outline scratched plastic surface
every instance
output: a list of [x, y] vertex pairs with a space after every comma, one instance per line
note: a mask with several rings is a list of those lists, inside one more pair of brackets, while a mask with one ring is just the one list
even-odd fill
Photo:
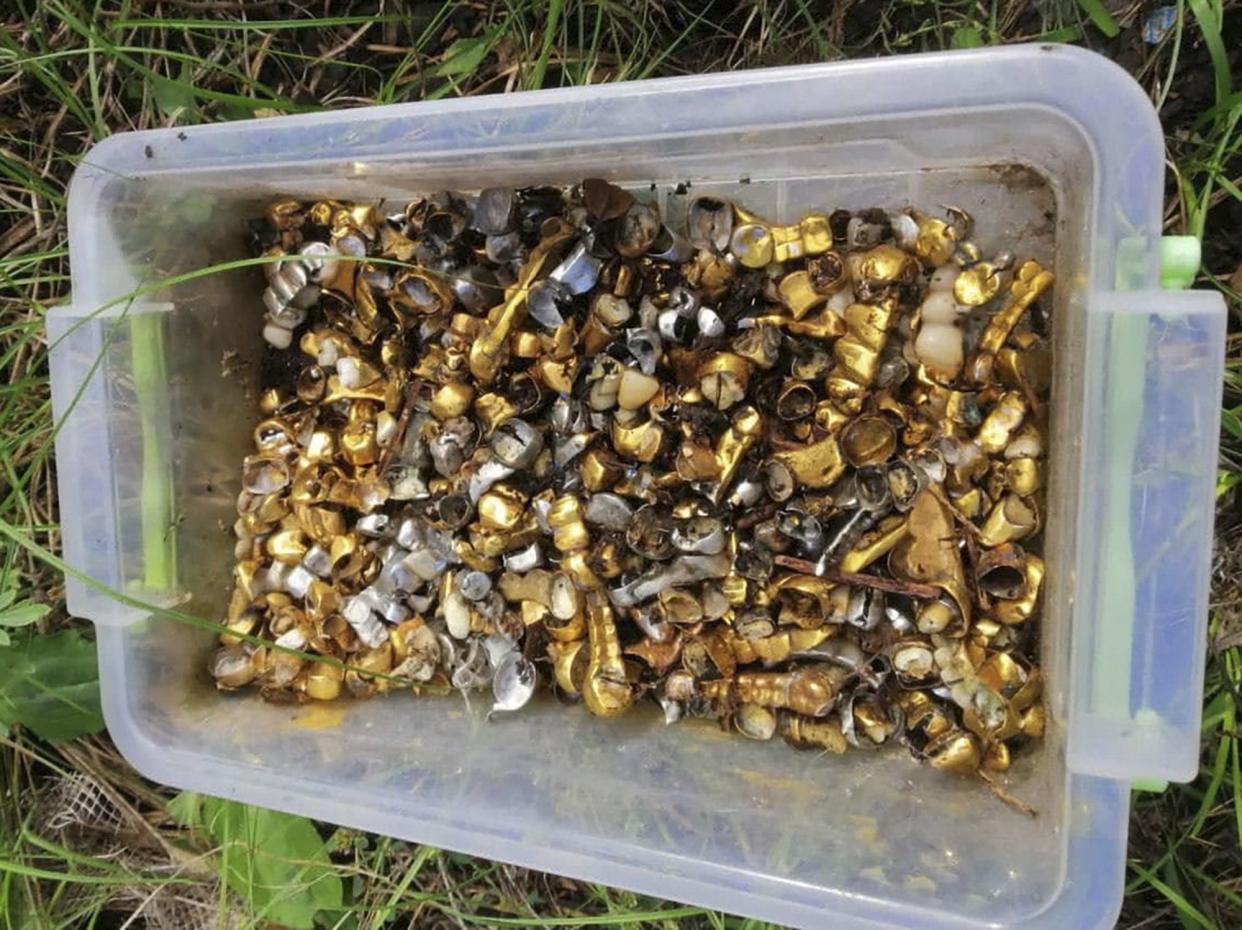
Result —
[[906, 758], [859, 754], [830, 758], [725, 737], [711, 725], [661, 726], [651, 713], [608, 723], [546, 702], [500, 723], [483, 722], [482, 704], [395, 696], [363, 703], [288, 708], [216, 693], [201, 667], [212, 634], [117, 600], [77, 576], [67, 581], [70, 610], [97, 623], [106, 720], [117, 743], [136, 768], [163, 782], [669, 898], [806, 927], [1111, 927], [1121, 900], [1129, 780], [1141, 776], [1191, 778], [1195, 768], [1224, 315], [1218, 297], [1156, 292], [1162, 147], [1158, 124], [1141, 90], [1106, 60], [1075, 49], [1031, 46], [431, 103], [114, 136], [86, 155], [70, 190], [73, 304], [49, 315], [60, 490], [66, 560], [78, 571], [125, 596], [216, 619], [227, 598], [238, 465], [248, 443], [258, 371], [261, 271], [249, 267], [166, 284], [209, 264], [246, 257], [240, 222], [277, 196], [402, 199], [418, 191], [499, 184], [566, 183], [595, 174], [629, 185], [676, 217], [690, 194], [720, 191], [782, 222], [815, 208], [956, 204], [976, 213], [982, 246], [1009, 242], [1056, 267], [1048, 593], [1042, 639], [1052, 725], [1042, 750], [1016, 764], [1009, 790], [1040, 809], [1034, 820], [1016, 814], [975, 785], [920, 769]]

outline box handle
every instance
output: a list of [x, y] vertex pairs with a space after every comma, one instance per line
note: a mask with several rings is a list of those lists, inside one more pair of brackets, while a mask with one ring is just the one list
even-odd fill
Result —
[[1078, 595], [1072, 609], [1068, 765], [1071, 771], [1124, 780], [1149, 779], [1190, 780], [1197, 775], [1226, 319], [1223, 298], [1214, 291], [1137, 291], [1093, 294], [1088, 299], [1082, 464], [1075, 543], [1080, 571], [1073, 584]]

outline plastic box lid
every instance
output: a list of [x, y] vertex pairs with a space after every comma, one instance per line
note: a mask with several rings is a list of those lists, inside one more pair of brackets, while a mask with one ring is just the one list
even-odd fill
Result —
[[[506, 861], [804, 927], [1110, 927], [1121, 902], [1129, 781], [1141, 777], [1188, 779], [1196, 774], [1225, 315], [1219, 294], [1158, 291], [1163, 143], [1156, 117], [1138, 85], [1106, 59], [1073, 48], [1043, 45], [745, 72], [395, 106], [116, 135], [90, 150], [73, 178], [69, 203], [73, 303], [48, 314], [59, 487], [70, 611], [97, 624], [105, 716], [115, 742], [137, 769], [166, 783]], [[1056, 268], [1046, 601], [1041, 640], [1051, 725], [1043, 749], [1015, 765], [1008, 788], [1041, 811], [1028, 820], [972, 784], [873, 753], [829, 759], [725, 737], [709, 726], [662, 727], [641, 712], [614, 723], [546, 703], [488, 725], [476, 705], [393, 696], [370, 702], [291, 707], [217, 694], [202, 668], [214, 635], [184, 618], [221, 616], [229, 588], [232, 512], [258, 378], [261, 272], [246, 262], [241, 223], [275, 197], [400, 198], [419, 190], [566, 181], [601, 175], [657, 198], [670, 218], [684, 208], [683, 190], [728, 194], [781, 221], [812, 208], [955, 203], [977, 214], [981, 246], [1015, 241]]]

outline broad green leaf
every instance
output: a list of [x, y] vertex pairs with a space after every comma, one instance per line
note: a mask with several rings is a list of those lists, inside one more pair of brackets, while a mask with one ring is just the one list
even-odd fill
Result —
[[28, 601], [24, 601], [0, 611], [0, 627], [18, 628], [31, 625], [50, 611], [49, 605]]
[[1225, 407], [1222, 411], [1222, 427], [1230, 434], [1235, 437], [1242, 438], [1242, 419], [1237, 410]]
[[982, 47], [985, 43], [979, 30], [974, 25], [964, 25], [955, 29], [951, 38], [951, 47], [959, 49]]
[[1120, 33], [1120, 27], [1109, 11], [1100, 0], [1078, 0], [1079, 5], [1098, 29], [1111, 39]]
[[168, 812], [179, 824], [201, 828], [220, 846], [220, 871], [227, 886], [249, 903], [260, 924], [274, 923], [296, 930], [313, 930], [317, 913], [338, 911], [344, 906], [343, 886], [329, 859], [325, 843], [309, 819], [185, 791], [168, 803]]
[[1079, 41], [1082, 37], [1082, 31], [1076, 26], [1069, 26], [1047, 31], [1041, 35], [1033, 37], [1039, 41], [1051, 43], [1069, 43]]
[[188, 62], [183, 62], [180, 75], [177, 79], [171, 79], [158, 75], [153, 75], [150, 80], [152, 96], [164, 116], [175, 116], [185, 122], [194, 122], [197, 116], [196, 105], [196, 96], [192, 78], [192, 69]]
[[1221, 470], [1218, 474], [1218, 478], [1216, 486], [1216, 498], [1220, 497], [1242, 482], [1242, 473]]
[[444, 58], [434, 71], [435, 75], [443, 77], [468, 75], [473, 73], [479, 66], [490, 51], [501, 33], [494, 27], [479, 37], [456, 39], [444, 53]]
[[65, 741], [103, 728], [99, 691], [95, 643], [75, 629], [48, 635], [25, 634], [14, 644], [0, 651], [0, 727], [6, 730], [16, 724], [21, 724], [51, 742]]
[[185, 791], [180, 793], [168, 802], [166, 806], [167, 811], [179, 825], [187, 827], [202, 827], [202, 796], [195, 792]]

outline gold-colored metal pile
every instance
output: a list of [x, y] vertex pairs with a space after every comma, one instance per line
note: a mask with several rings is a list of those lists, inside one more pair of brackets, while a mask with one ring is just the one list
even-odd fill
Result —
[[494, 713], [521, 709], [542, 683], [605, 718], [652, 698], [670, 723], [684, 717], [714, 717], [748, 737], [840, 752], [898, 743], [935, 767], [965, 772], [1007, 770], [1012, 749], [1044, 731], [1036, 625], [1043, 565], [1039, 555], [1050, 360], [1040, 299], [1053, 277], [1035, 262], [979, 254], [966, 213], [839, 211], [779, 227], [727, 202], [702, 197], [689, 204], [685, 230], [666, 227], [657, 208], [595, 178], [573, 187], [432, 194], [392, 216], [371, 205], [278, 203], [250, 228], [257, 250], [267, 256], [265, 392], [238, 503], [235, 589], [211, 671], [222, 690], [254, 685], [269, 699], [300, 700], [491, 687]]

